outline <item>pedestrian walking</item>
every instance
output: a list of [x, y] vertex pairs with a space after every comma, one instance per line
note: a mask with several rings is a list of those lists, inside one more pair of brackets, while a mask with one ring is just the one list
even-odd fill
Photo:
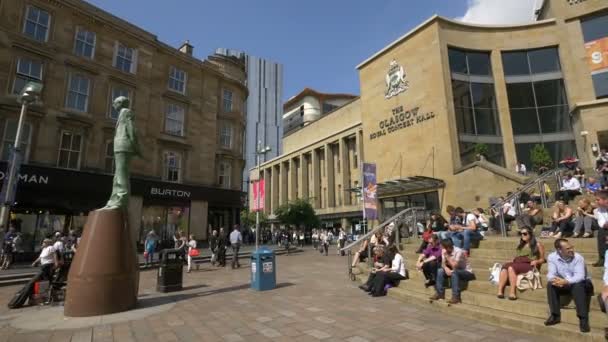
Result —
[[199, 252], [197, 248], [197, 243], [195, 239], [193, 234], [189, 235], [189, 240], [187, 244], [188, 249], [187, 262], [187, 273], [190, 273], [191, 271], [193, 261], [193, 257], [197, 257], [199, 254]]
[[238, 225], [234, 225], [234, 229], [230, 235], [230, 240], [231, 246], [233, 253], [232, 262], [232, 266], [231, 264], [232, 269], [236, 268], [240, 268], [239, 257], [239, 250], [242, 243], [242, 236], [239, 230], [239, 226]]
[[218, 264], [219, 267], [225, 267], [226, 265], [226, 257], [227, 239], [226, 234], [223, 227], [221, 227], [219, 233], [217, 241]]
[[317, 229], [313, 229], [312, 235], [312, 239], [313, 249], [316, 250], [317, 250], [318, 246], [319, 236]]
[[341, 227], [339, 232], [338, 239], [338, 254], [342, 256], [346, 255], [345, 254], [345, 252], [341, 250], [345, 245], [347, 237], [346, 231]]
[[328, 252], [330, 240], [330, 232], [326, 231], [325, 231], [321, 233], [321, 253], [325, 255], [326, 256], [328, 256]]
[[144, 244], [144, 267], [147, 267], [152, 266], [154, 255], [156, 249], [156, 245], [158, 240], [158, 236], [156, 234], [154, 230], [150, 230], [147, 235]]
[[211, 236], [209, 240], [209, 247], [211, 254], [211, 265], [215, 267], [217, 260], [217, 255], [218, 249], [217, 251], [218, 243], [218, 234], [217, 230], [213, 230]]
[[305, 237], [304, 232], [305, 231], [301, 230], [298, 237], [299, 245], [302, 249], [304, 247]]

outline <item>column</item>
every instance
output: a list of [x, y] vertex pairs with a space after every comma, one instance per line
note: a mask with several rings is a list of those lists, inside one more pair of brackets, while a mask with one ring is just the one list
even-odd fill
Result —
[[[505, 157], [505, 167], [510, 170], [515, 170], [516, 161], [516, 152], [509, 105], [506, 85], [504, 78], [502, 59], [500, 53], [492, 53], [491, 58], [492, 66], [494, 74], [497, 107], [501, 133], [502, 133], [504, 157]], [[527, 169], [531, 169], [530, 165]]]
[[287, 164], [283, 162], [280, 162], [279, 167], [279, 202], [278, 200], [279, 205], [281, 205], [286, 204], [288, 200], [287, 196], [288, 192], [288, 186], [287, 175], [289, 171]]
[[297, 198], [296, 193], [296, 182], [298, 175], [297, 161], [293, 158], [289, 158], [289, 171], [287, 176], [288, 180], [288, 200], [291, 201], [295, 200]]
[[194, 234], [196, 240], [207, 240], [208, 236], [207, 221], [208, 223], [208, 202], [204, 201], [192, 201], [190, 205], [190, 215], [189, 226], [190, 234]]
[[356, 134], [356, 141], [355, 150], [356, 148], [357, 161], [358, 165], [362, 163], [364, 161], [363, 144], [362, 131], [358, 131]]
[[280, 165], [276, 165], [271, 167], [272, 169], [272, 177], [271, 175], [272, 180], [271, 193], [272, 194], [271, 199], [271, 213], [275, 213], [274, 212], [280, 205], [279, 200], [280, 186], [279, 188], [280, 180]]
[[305, 154], [300, 154], [300, 159], [299, 188], [299, 193], [301, 198], [305, 199], [309, 199], [309, 185], [308, 179], [309, 181], [308, 166], [308, 159]]
[[333, 149], [333, 144], [325, 144], [325, 161], [327, 184], [327, 208], [334, 207], [336, 206], [336, 190], [334, 169], [334, 162], [335, 164]]
[[351, 165], [349, 157], [347, 142], [345, 138], [340, 138], [339, 143], [339, 155], [341, 167], [341, 174], [343, 197], [343, 205], [347, 206], [351, 204], [351, 199], [350, 192], [346, 192], [347, 189], [350, 188], [350, 175]]
[[[132, 196], [129, 198], [128, 209], [128, 221], [131, 237], [136, 244], [139, 239], [140, 233], [142, 226], [142, 215], [143, 201], [143, 197], [139, 196]], [[147, 232], [144, 233], [147, 234]]]
[[320, 166], [319, 155], [320, 151], [316, 149], [313, 149], [312, 154], [312, 190], [313, 204], [314, 202], [313, 208], [320, 208], [321, 200], [320, 195], [321, 197], [321, 192]]

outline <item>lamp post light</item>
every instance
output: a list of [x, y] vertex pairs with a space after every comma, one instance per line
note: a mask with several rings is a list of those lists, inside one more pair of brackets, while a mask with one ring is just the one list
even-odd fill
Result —
[[18, 122], [14, 145], [12, 152], [10, 154], [8, 176], [2, 190], [2, 195], [0, 199], [2, 202], [2, 206], [0, 214], [1, 226], [6, 228], [9, 211], [11, 206], [14, 202], [14, 198], [16, 193], [16, 188], [17, 174], [20, 167], [21, 159], [21, 153], [20, 142], [28, 106], [37, 101], [43, 89], [43, 85], [36, 82], [28, 82], [22, 90], [18, 99], [21, 104], [21, 110]]
[[262, 147], [262, 142], [258, 140], [258, 144], [256, 152], [256, 164], [258, 183], [258, 191], [256, 201], [256, 222], [255, 243], [255, 247], [257, 251], [259, 247], [259, 234], [260, 229], [259, 225], [260, 207], [260, 195], [261, 191], [260, 186], [260, 156], [265, 154], [271, 151], [271, 148], [268, 146]]

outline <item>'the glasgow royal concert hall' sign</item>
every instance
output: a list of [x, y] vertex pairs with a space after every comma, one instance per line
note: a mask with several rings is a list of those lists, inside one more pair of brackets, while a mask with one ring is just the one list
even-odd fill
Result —
[[419, 107], [418, 107], [405, 111], [402, 105], [393, 109], [391, 117], [386, 119], [380, 120], [378, 123], [379, 130], [370, 134], [370, 141], [405, 128], [410, 127], [435, 118], [435, 113], [433, 112], [421, 113]]

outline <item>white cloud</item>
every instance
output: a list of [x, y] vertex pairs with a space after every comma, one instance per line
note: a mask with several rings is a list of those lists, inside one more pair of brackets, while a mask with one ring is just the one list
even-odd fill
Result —
[[456, 19], [467, 22], [479, 24], [494, 25], [502, 25], [524, 23], [529, 22], [534, 20], [534, 12], [541, 0], [468, 0], [468, 7], [464, 16]]

